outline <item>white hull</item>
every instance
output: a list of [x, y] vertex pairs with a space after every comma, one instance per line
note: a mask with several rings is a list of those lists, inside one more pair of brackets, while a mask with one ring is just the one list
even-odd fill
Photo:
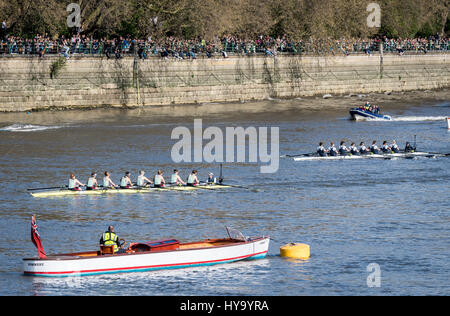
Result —
[[94, 255], [86, 256], [87, 253], [80, 253], [80, 256], [73, 254], [50, 256], [46, 259], [32, 258], [23, 259], [23, 267], [25, 275], [52, 277], [58, 277], [79, 276], [114, 273], [148, 271], [152, 270], [181, 268], [210, 265], [231, 262], [247, 259], [256, 259], [263, 258], [267, 254], [269, 243], [269, 237], [260, 237], [247, 241], [235, 241], [234, 243], [210, 247], [184, 248], [180, 244], [180, 249], [174, 250], [141, 252], [109, 255]]
[[146, 188], [116, 189], [112, 188], [108, 189], [84, 190], [74, 191], [66, 189], [61, 189], [45, 191], [33, 192], [30, 194], [34, 197], [50, 197], [67, 196], [90, 195], [117, 194], [126, 194], [147, 193], [151, 192], [172, 191], [192, 191], [205, 189], [209, 190], [213, 190], [226, 188], [230, 188], [232, 186], [215, 184], [213, 185], [185, 186], [169, 186], [162, 188], [156, 188], [152, 187]]
[[414, 152], [412, 153], [404, 153], [382, 154], [375, 154], [359, 155], [337, 156], [328, 156], [324, 157], [318, 156], [313, 156], [293, 157], [294, 161], [300, 161], [333, 160], [343, 160], [366, 159], [384, 159], [407, 158], [412, 158], [421, 157], [434, 158], [440, 155], [436, 154], [432, 154], [425, 152]]

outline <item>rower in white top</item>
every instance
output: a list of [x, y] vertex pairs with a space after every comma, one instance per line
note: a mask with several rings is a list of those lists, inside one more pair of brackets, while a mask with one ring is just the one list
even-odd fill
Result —
[[400, 151], [400, 149], [397, 143], [396, 144], [396, 140], [393, 140], [391, 145], [390, 148], [391, 146], [391, 151], [394, 153], [399, 153]]
[[136, 183], [138, 187], [148, 187], [148, 185], [154, 183], [151, 180], [146, 177], [145, 176], [145, 172], [142, 170], [140, 170], [137, 179], [137, 183]]
[[123, 189], [129, 189], [133, 187], [133, 185], [130, 178], [130, 172], [126, 172], [124, 176], [121, 179], [120, 184], [120, 188]]
[[176, 169], [174, 169], [173, 172], [172, 176], [171, 174], [171, 179], [170, 184], [172, 185], [176, 185], [180, 186], [182, 185], [186, 185], [186, 184], [181, 178], [179, 175], [179, 171]]
[[163, 172], [162, 170], [158, 170], [156, 175], [154, 177], [154, 187], [159, 188], [164, 187], [165, 185], [165, 180], [163, 176]]
[[382, 147], [381, 146], [381, 151], [384, 153], [392, 153], [391, 147], [388, 145], [387, 141], [384, 141]]
[[358, 155], [360, 154], [358, 149], [354, 142], [352, 142], [349, 149], [351, 154], [354, 155]]
[[74, 174], [72, 172], [70, 175], [68, 187], [69, 190], [77, 191], [81, 190], [80, 187], [81, 186], [86, 186], [78, 180], [76, 178]]
[[350, 151], [345, 145], [345, 142], [343, 141], [340, 142], [339, 150], [339, 154], [342, 156], [348, 155]]
[[96, 178], [97, 174], [94, 172], [92, 172], [90, 177], [89, 178], [86, 186], [86, 190], [96, 190], [98, 185], [97, 179]]
[[197, 174], [197, 170], [193, 170], [191, 174], [188, 177], [187, 182], [187, 186], [195, 186], [199, 184], [201, 182], [198, 179]]
[[329, 156], [338, 156], [338, 152], [333, 141], [332, 143], [331, 141], [330, 146], [328, 149], [328, 152]]
[[365, 155], [369, 153], [369, 151], [364, 142], [361, 142], [360, 145], [359, 149], [359, 153], [362, 155]]
[[380, 151], [377, 145], [376, 146], [376, 141], [373, 141], [372, 145], [369, 148], [370, 152], [373, 154], [379, 154], [380, 152]]
[[323, 142], [320, 142], [318, 147], [317, 148], [317, 154], [322, 157], [326, 157], [327, 155], [327, 151], [323, 145]]
[[107, 171], [104, 172], [103, 183], [103, 187], [104, 189], [111, 188], [116, 188], [117, 186], [110, 178], [110, 173]]

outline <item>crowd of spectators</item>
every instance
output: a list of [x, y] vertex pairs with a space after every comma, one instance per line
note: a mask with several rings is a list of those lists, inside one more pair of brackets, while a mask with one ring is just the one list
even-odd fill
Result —
[[364, 53], [370, 55], [374, 52], [378, 52], [382, 43], [384, 53], [396, 53], [401, 55], [406, 52], [426, 53], [430, 51], [450, 51], [450, 39], [437, 35], [426, 38], [404, 39], [391, 39], [387, 38], [367, 39], [350, 38], [337, 40], [308, 38], [308, 40], [292, 40], [285, 36], [276, 38], [268, 36], [260, 36], [254, 39], [242, 39], [229, 35], [209, 41], [202, 39], [187, 40], [174, 37], [155, 39], [149, 37], [145, 39], [135, 39], [128, 37], [120, 37], [113, 39], [97, 39], [81, 34], [69, 37], [61, 36], [55, 39], [46, 34], [38, 34], [32, 38], [23, 38], [12, 35], [4, 34], [0, 38], [0, 55], [35, 55], [40, 56], [60, 54], [68, 58], [73, 55], [104, 55], [108, 58], [121, 58], [127, 55], [136, 55], [143, 59], [153, 56], [158, 56], [164, 58], [193, 59], [199, 56], [211, 57], [215, 55], [226, 57], [230, 54], [262, 54], [273, 56], [281, 53], [300, 54], [306, 55], [311, 54], [318, 54], [347, 55], [357, 53]]

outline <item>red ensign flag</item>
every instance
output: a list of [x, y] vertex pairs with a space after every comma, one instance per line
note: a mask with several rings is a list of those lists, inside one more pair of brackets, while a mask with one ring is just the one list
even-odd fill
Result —
[[31, 240], [36, 247], [38, 251], [38, 254], [40, 258], [47, 258], [41, 242], [40, 236], [37, 229], [37, 225], [36, 223], [35, 216], [32, 216], [31, 227]]

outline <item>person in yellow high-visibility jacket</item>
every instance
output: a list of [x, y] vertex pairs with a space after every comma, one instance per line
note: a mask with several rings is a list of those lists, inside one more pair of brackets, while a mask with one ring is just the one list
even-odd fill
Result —
[[114, 245], [114, 252], [118, 252], [119, 250], [119, 239], [118, 235], [114, 233], [114, 228], [113, 226], [109, 226], [107, 231], [102, 234], [100, 241], [100, 245], [109, 246]]

